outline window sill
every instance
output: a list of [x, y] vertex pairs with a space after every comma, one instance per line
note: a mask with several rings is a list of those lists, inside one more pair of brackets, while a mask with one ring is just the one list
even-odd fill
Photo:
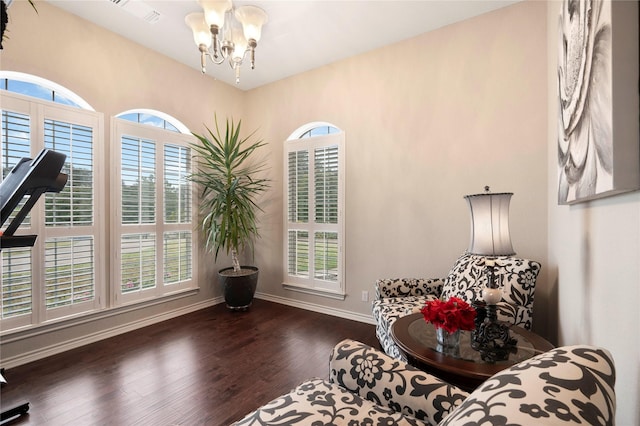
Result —
[[8, 343], [15, 341], [40, 335], [74, 326], [99, 320], [160, 304], [197, 294], [201, 290], [198, 288], [190, 288], [150, 300], [130, 304], [123, 306], [113, 307], [91, 312], [79, 314], [48, 321], [44, 323], [15, 329], [0, 333], [3, 343]]
[[345, 292], [339, 292], [327, 290], [323, 290], [301, 286], [295, 284], [283, 283], [283, 289], [308, 294], [339, 300], [345, 300], [346, 296]]

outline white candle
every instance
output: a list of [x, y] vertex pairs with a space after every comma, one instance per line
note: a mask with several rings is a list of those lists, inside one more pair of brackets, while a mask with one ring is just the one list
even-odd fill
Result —
[[502, 292], [500, 289], [494, 288], [485, 288], [482, 292], [482, 297], [485, 302], [490, 305], [494, 305], [496, 304], [501, 300], [502, 296]]

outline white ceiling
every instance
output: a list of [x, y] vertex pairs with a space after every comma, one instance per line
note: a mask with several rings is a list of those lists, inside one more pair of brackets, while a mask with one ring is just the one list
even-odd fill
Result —
[[[240, 89], [247, 90], [351, 56], [401, 41], [440, 27], [510, 5], [522, 0], [361, 0], [357, 1], [341, 0], [267, 0], [243, 1], [237, 0], [234, 5], [252, 4], [263, 8], [269, 17], [256, 51], [256, 68], [252, 70], [247, 62], [242, 66]], [[201, 10], [196, 0], [120, 0], [120, 6], [109, 0], [46, 0], [52, 4], [196, 69], [200, 70], [200, 58], [190, 30], [183, 21], [188, 13]], [[207, 74], [230, 85], [235, 85], [234, 73], [227, 64], [214, 66], [210, 61], [207, 65]], [[149, 23], [131, 12], [145, 10], [160, 13], [157, 22]]]

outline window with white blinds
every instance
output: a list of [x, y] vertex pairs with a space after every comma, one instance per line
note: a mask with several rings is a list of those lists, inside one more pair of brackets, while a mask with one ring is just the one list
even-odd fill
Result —
[[59, 194], [46, 193], [45, 222], [47, 226], [68, 226], [91, 225], [94, 221], [93, 209], [94, 193], [94, 155], [93, 151], [94, 129], [90, 127], [78, 125], [61, 121], [46, 119], [44, 123], [45, 136], [44, 140], [46, 148], [65, 154], [68, 158], [60, 172], [67, 174], [68, 178], [67, 183]]
[[3, 250], [2, 255], [2, 306], [1, 319], [19, 318], [31, 314], [32, 310], [33, 291], [32, 280], [32, 253], [31, 248], [14, 248]]
[[1, 278], [2, 326], [3, 330], [33, 325], [73, 315], [92, 312], [103, 307], [105, 283], [103, 258], [105, 243], [101, 226], [96, 219], [96, 212], [101, 210], [104, 200], [95, 195], [105, 183], [96, 172], [96, 161], [102, 154], [102, 115], [97, 113], [15, 94], [2, 92], [1, 160], [4, 177], [22, 157], [32, 158], [46, 147], [67, 155], [62, 172], [68, 175], [67, 184], [60, 193], [46, 193], [34, 207], [16, 234], [34, 234], [38, 236], [34, 247], [2, 249]]
[[96, 294], [95, 289], [95, 269], [94, 240], [92, 236], [78, 236], [80, 237], [58, 238], [47, 239], [45, 246], [45, 307], [50, 309], [94, 300]]
[[119, 201], [122, 206], [122, 224], [155, 224], [156, 194], [156, 182], [155, 178], [156, 162], [156, 142], [124, 135], [121, 139], [121, 173], [122, 195]]
[[285, 184], [287, 220], [285, 224], [285, 271], [284, 286], [288, 289], [343, 299], [345, 295], [343, 250], [342, 246], [344, 231], [343, 219], [344, 189], [344, 133], [330, 124], [310, 128], [306, 126], [299, 136], [286, 142], [285, 159]]
[[114, 136], [118, 147], [112, 151], [118, 153], [111, 163], [117, 164], [114, 175], [114, 200], [116, 205], [114, 230], [120, 243], [115, 247], [112, 275], [118, 284], [114, 289], [113, 295], [116, 305], [123, 305], [153, 298], [196, 286], [193, 276], [195, 257], [195, 242], [192, 236], [193, 228], [192, 187], [188, 177], [191, 171], [191, 154], [189, 146], [192, 136], [117, 118], [114, 121]]
[[[31, 84], [4, 78], [0, 96], [1, 128], [0, 160], [3, 180], [22, 157], [32, 158], [46, 147], [67, 155], [61, 172], [68, 175], [67, 183], [61, 192], [44, 194], [18, 229], [15, 235], [38, 235], [34, 248], [2, 248], [0, 255], [0, 329], [5, 332], [92, 313], [103, 309], [170, 295], [192, 289], [197, 285], [192, 273], [197, 270], [193, 232], [194, 213], [191, 183], [187, 178], [191, 170], [191, 154], [189, 145], [194, 139], [185, 126], [166, 114], [155, 117], [147, 111], [132, 121], [113, 119], [112, 140], [105, 144], [103, 117], [76, 95], [53, 83], [39, 79]], [[14, 87], [27, 92], [29, 96], [11, 92]], [[109, 198], [111, 211], [104, 211]], [[107, 255], [107, 237], [112, 251]], [[40, 85], [51, 83], [53, 90]], [[108, 177], [111, 191], [106, 191]]]

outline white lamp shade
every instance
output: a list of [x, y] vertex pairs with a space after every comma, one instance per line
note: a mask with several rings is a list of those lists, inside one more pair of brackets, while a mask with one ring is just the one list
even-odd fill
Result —
[[464, 197], [468, 202], [470, 208], [471, 218], [471, 239], [468, 252], [473, 254], [494, 256], [515, 254], [511, 242], [509, 226], [509, 205], [512, 193], [485, 193], [483, 194], [468, 195]]
[[248, 5], [237, 8], [235, 12], [236, 19], [242, 24], [246, 40], [255, 40], [257, 43], [261, 37], [261, 30], [263, 25], [267, 22], [268, 18], [266, 12], [262, 9], [255, 6]]
[[232, 8], [232, 4], [231, 0], [199, 0], [199, 5], [203, 8], [204, 12], [204, 18], [208, 26], [216, 25], [219, 29], [222, 29], [224, 25], [226, 12]]
[[185, 17], [185, 23], [192, 29], [194, 41], [198, 47], [203, 44], [208, 47], [211, 45], [212, 41], [211, 35], [208, 27], [204, 19], [204, 13], [195, 12], [191, 13]]

